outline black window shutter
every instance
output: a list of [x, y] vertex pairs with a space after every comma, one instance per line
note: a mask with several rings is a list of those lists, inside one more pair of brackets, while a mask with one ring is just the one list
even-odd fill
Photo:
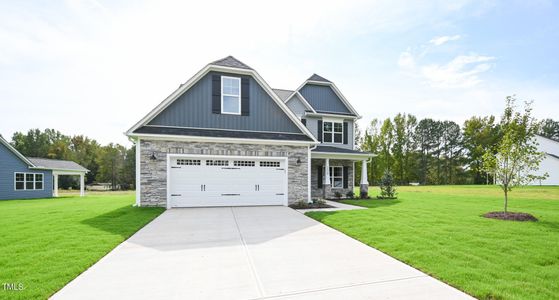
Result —
[[348, 144], [348, 122], [343, 122], [343, 144]]
[[248, 116], [249, 114], [249, 108], [250, 104], [249, 93], [250, 95], [249, 88], [249, 78], [243, 77], [241, 80], [241, 115], [244, 116]]
[[318, 120], [318, 141], [321, 142], [322, 142], [323, 128], [323, 122], [322, 120]]
[[346, 189], [348, 188], [348, 181], [349, 167], [347, 166], [343, 166], [343, 188]]
[[301, 122], [304, 123], [302, 124], [306, 126], [306, 119], [301, 119]]
[[217, 75], [213, 75], [212, 78], [212, 113], [217, 114], [221, 114], [221, 76]]
[[323, 186], [323, 174], [322, 176], [323, 170], [323, 166], [317, 166], [317, 186], [318, 188], [322, 188]]

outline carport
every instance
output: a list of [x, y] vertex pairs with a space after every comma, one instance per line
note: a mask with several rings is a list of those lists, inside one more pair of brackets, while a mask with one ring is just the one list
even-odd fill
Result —
[[58, 179], [60, 175], [79, 176], [80, 180], [80, 196], [85, 196], [85, 175], [89, 170], [80, 165], [73, 161], [59, 160], [40, 158], [28, 158], [37, 168], [44, 169], [48, 169], [52, 170], [53, 180], [53, 196], [58, 198]]

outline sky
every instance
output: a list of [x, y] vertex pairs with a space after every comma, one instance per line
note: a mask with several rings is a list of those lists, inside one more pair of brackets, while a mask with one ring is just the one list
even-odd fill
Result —
[[110, 142], [131, 145], [124, 133], [172, 92], [209, 62], [232, 55], [255, 69], [272, 88], [295, 89], [314, 72], [333, 81], [361, 115], [360, 127], [365, 128], [373, 118], [383, 119], [401, 112], [424, 118], [455, 121], [461, 124], [473, 115], [501, 115], [506, 95], [516, 95], [519, 100], [533, 100], [533, 113], [538, 118], [559, 118], [559, 2], [547, 1], [324, 1], [133, 1], [73, 0], [69, 1], [7, 1], [0, 4], [0, 133], [9, 140], [15, 131], [25, 132], [33, 128], [54, 128], [68, 135], [83, 134], [103, 144]]

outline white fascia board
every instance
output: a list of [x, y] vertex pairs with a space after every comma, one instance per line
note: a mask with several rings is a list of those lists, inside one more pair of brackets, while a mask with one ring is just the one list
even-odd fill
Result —
[[360, 154], [342, 153], [338, 153], [318, 152], [311, 152], [311, 158], [314, 159], [340, 159], [355, 160], [359, 160], [368, 159], [375, 156], [374, 154]]
[[257, 82], [268, 94], [291, 120], [301, 131], [315, 142], [319, 143], [312, 134], [299, 120], [295, 115], [264, 80], [256, 71], [252, 70], [227, 67], [213, 65], [209, 64], [197, 73], [168, 97], [149, 113], [125, 133], [129, 136], [138, 128], [146, 124], [177, 99], [181, 95], [190, 88], [204, 76], [211, 71], [233, 73], [233, 74], [248, 75], [252, 76]]
[[277, 140], [257, 139], [229, 138], [217, 137], [192, 136], [174, 135], [152, 134], [141, 134], [133, 133], [128, 136], [149, 140], [160, 140], [177, 141], [204, 142], [227, 143], [254, 144], [277, 145], [297, 145], [301, 146], [316, 145], [320, 142], [310, 141]]
[[1, 143], [7, 148], [17, 156], [30, 167], [36, 167], [31, 161], [24, 156], [16, 149], [9, 144], [4, 138], [0, 136], [0, 143]]
[[73, 170], [65, 169], [61, 169], [43, 168], [31, 168], [34, 169], [39, 169], [48, 170], [52, 170], [53, 174], [64, 175], [78, 175], [85, 174], [89, 172], [89, 170], [85, 171]]
[[359, 116], [355, 116], [347, 115], [336, 114], [332, 113], [333, 114], [323, 113], [305, 113], [306, 116], [326, 117], [329, 117], [339, 119], [359, 119]]

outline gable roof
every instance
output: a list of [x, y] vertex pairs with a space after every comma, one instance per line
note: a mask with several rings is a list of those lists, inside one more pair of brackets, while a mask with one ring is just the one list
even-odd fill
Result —
[[134, 131], [147, 124], [166, 108], [176, 100], [196, 83], [205, 75], [211, 71], [237, 74], [250, 76], [256, 81], [303, 134], [310, 138], [310, 143], [315, 145], [319, 143], [311, 132], [299, 120], [280, 98], [256, 71], [249, 67], [232, 56], [231, 56], [212, 62], [199, 71], [185, 83], [181, 85], [170, 95], [133, 126], [124, 134], [131, 137], [139, 135]]
[[230, 55], [222, 59], [217, 60], [209, 64], [220, 66], [238, 68], [253, 70], [252, 68]]
[[73, 161], [61, 160], [50, 159], [42, 158], [31, 158], [30, 156], [29, 160], [34, 164], [36, 168], [44, 169], [61, 170], [73, 171], [88, 172], [89, 170]]
[[33, 163], [24, 156], [12, 146], [0, 135], [0, 143], [2, 144], [15, 155], [21, 160], [29, 166], [32, 167], [34, 167]]
[[294, 92], [293, 90], [277, 89], [273, 89], [273, 90], [279, 97], [282, 101], [286, 101], [289, 97]]
[[353, 116], [357, 118], [361, 118], [361, 117], [345, 97], [340, 91], [334, 83], [317, 74], [313, 74], [295, 90], [295, 92], [291, 94], [288, 99], [284, 100], [287, 102], [293, 97], [297, 94], [303, 99], [308, 102], [300, 93], [301, 89], [308, 84], [322, 85], [330, 87], [337, 97], [341, 100], [343, 104], [348, 110], [350, 114], [339, 113], [329, 112], [316, 111], [313, 106], [314, 113], [333, 114], [337, 114], [344, 115]]
[[314, 74], [310, 76], [307, 80], [308, 81], [315, 81], [331, 83], [332, 82], [319, 75], [315, 73]]

